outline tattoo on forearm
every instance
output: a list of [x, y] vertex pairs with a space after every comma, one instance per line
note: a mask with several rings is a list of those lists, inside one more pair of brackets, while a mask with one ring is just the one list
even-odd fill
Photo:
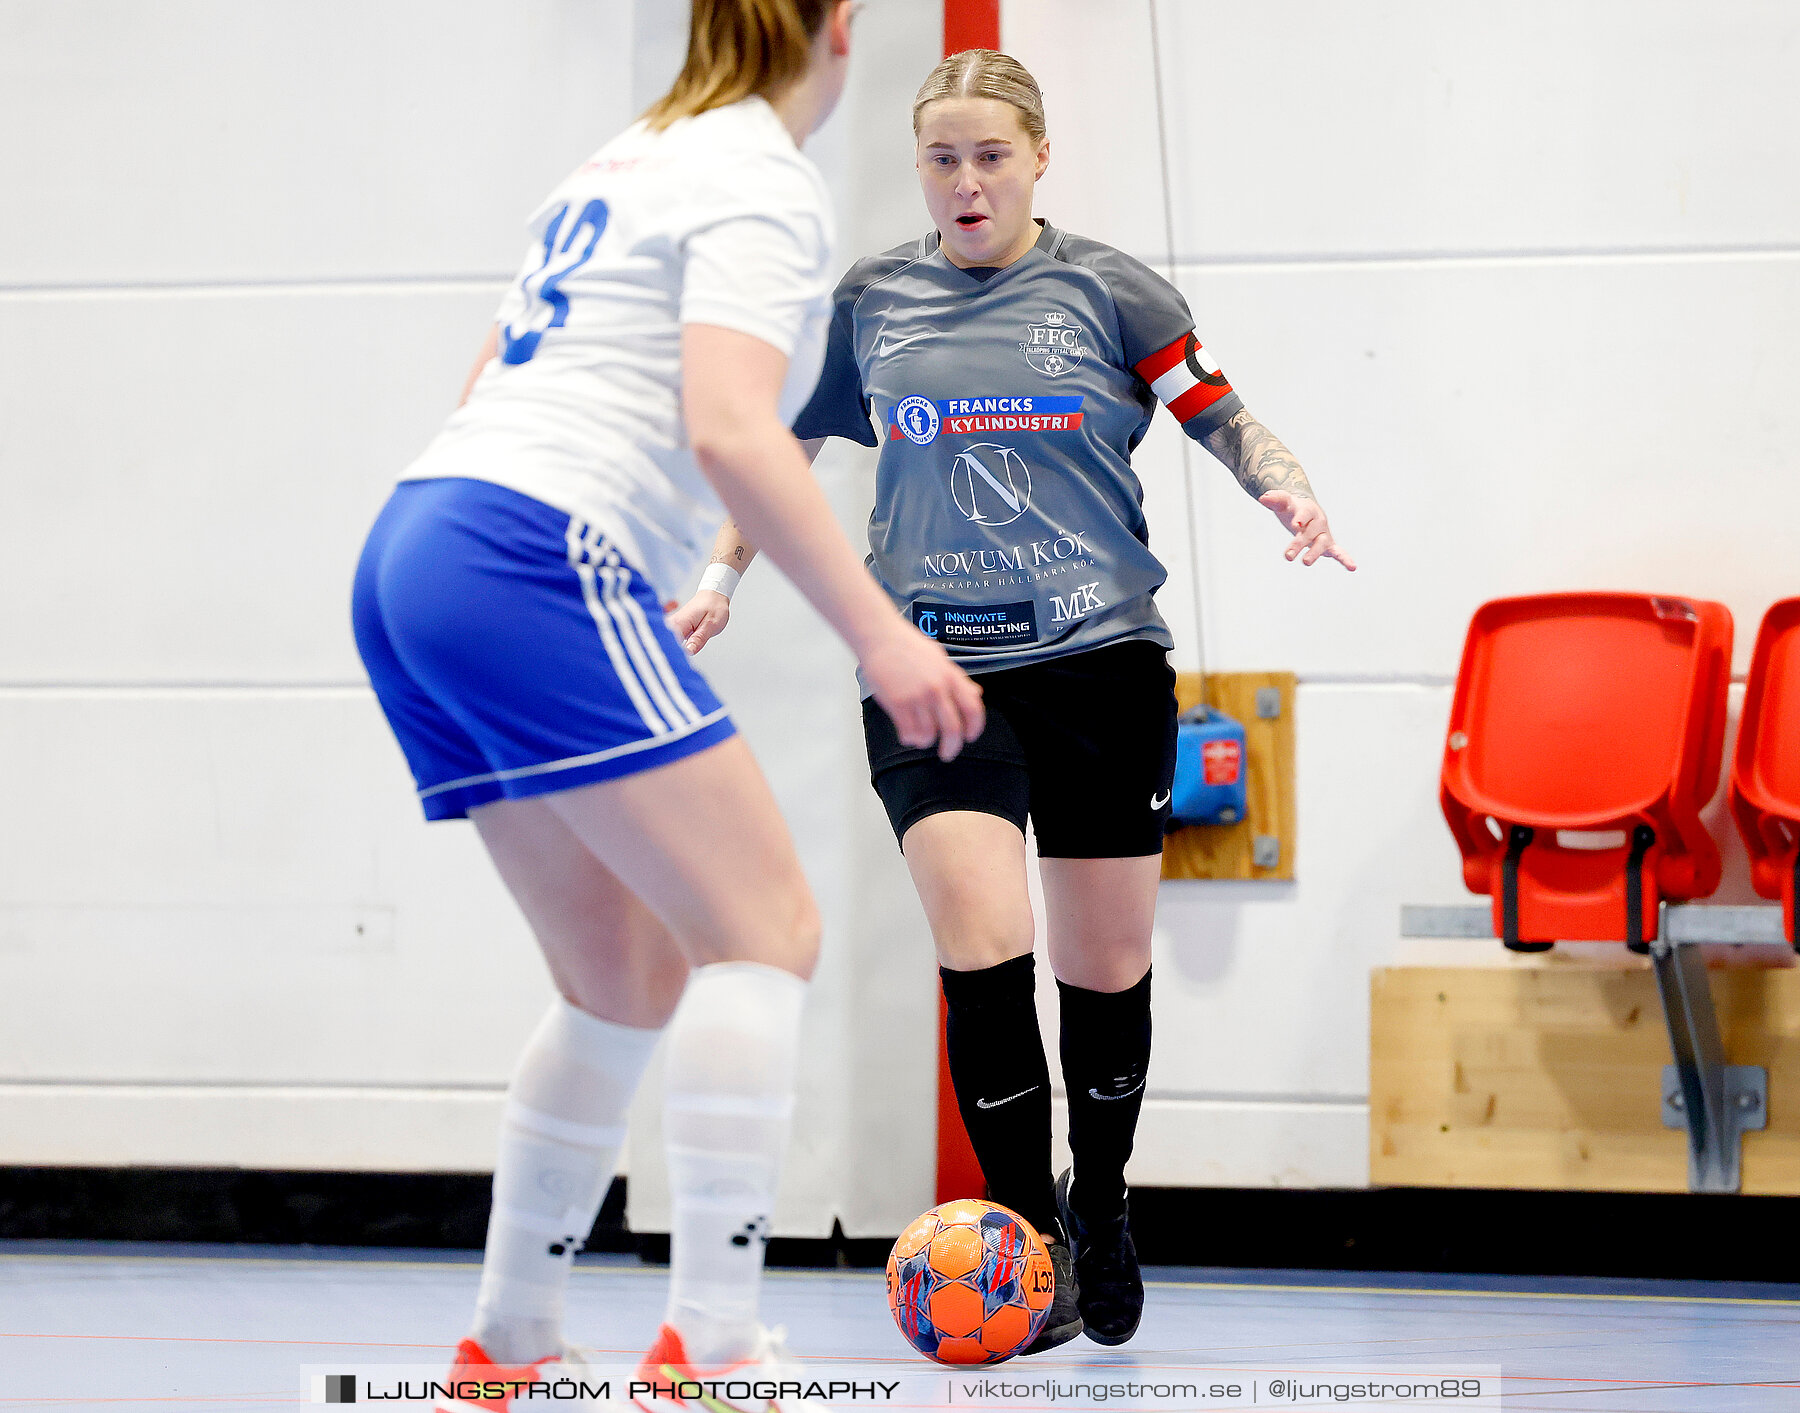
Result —
[[[754, 553], [741, 538], [728, 539], [723, 531], [715, 544], [708, 563], [737, 568], [741, 568], [747, 561], [747, 555]], [[733, 526], [727, 525], [727, 529], [734, 537], [738, 533]]]
[[1204, 439], [1203, 445], [1226, 466], [1249, 495], [1256, 499], [1273, 490], [1284, 490], [1296, 496], [1317, 499], [1300, 464], [1286, 446], [1247, 411], [1240, 411]]

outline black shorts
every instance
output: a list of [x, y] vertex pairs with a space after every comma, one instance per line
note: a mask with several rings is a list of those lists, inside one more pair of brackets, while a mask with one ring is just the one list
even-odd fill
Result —
[[900, 841], [917, 821], [940, 812], [967, 810], [999, 815], [1024, 830], [1028, 816], [1035, 826], [1040, 856], [1079, 858], [1132, 857], [1160, 853], [1173, 779], [1176, 743], [1175, 675], [1160, 644], [1134, 639], [1047, 661], [978, 675], [988, 716], [984, 733], [947, 764], [935, 752], [902, 746], [888, 715], [869, 698], [862, 705], [872, 781]]

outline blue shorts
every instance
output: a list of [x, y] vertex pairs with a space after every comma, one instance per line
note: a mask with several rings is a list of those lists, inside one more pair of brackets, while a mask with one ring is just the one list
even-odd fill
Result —
[[369, 535], [354, 580], [353, 619], [356, 642], [380, 704], [412, 770], [427, 819], [461, 818], [472, 808], [500, 798], [527, 798], [653, 769], [720, 743], [736, 731], [727, 713], [669, 630], [655, 592], [596, 528], [522, 494], [473, 479], [405, 481], [396, 488]]

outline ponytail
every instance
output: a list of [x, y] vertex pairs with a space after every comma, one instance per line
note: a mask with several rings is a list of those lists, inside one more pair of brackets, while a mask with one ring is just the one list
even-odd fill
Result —
[[686, 60], [670, 91], [643, 115], [652, 130], [661, 130], [676, 121], [755, 96], [769, 97], [790, 85], [807, 71], [813, 43], [837, 0], [692, 0], [692, 14]]

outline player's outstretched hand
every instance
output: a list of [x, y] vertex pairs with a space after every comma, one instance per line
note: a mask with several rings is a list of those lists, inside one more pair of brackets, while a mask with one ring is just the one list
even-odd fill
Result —
[[1357, 567], [1352, 557], [1336, 542], [1323, 509], [1316, 500], [1280, 490], [1272, 490], [1259, 497], [1260, 503], [1272, 511], [1285, 529], [1295, 536], [1285, 550], [1285, 558], [1291, 562], [1299, 556], [1303, 565], [1311, 566], [1321, 558], [1334, 558], [1348, 571], [1354, 572]]
[[667, 621], [673, 633], [690, 655], [697, 654], [705, 644], [725, 629], [730, 619], [730, 599], [714, 590], [700, 589], [687, 603], [669, 614]]
[[861, 667], [877, 703], [890, 715], [901, 743], [916, 750], [936, 746], [941, 761], [956, 758], [965, 744], [981, 735], [986, 722], [980, 687], [950, 660], [943, 648], [898, 618], [894, 630], [862, 657]]

